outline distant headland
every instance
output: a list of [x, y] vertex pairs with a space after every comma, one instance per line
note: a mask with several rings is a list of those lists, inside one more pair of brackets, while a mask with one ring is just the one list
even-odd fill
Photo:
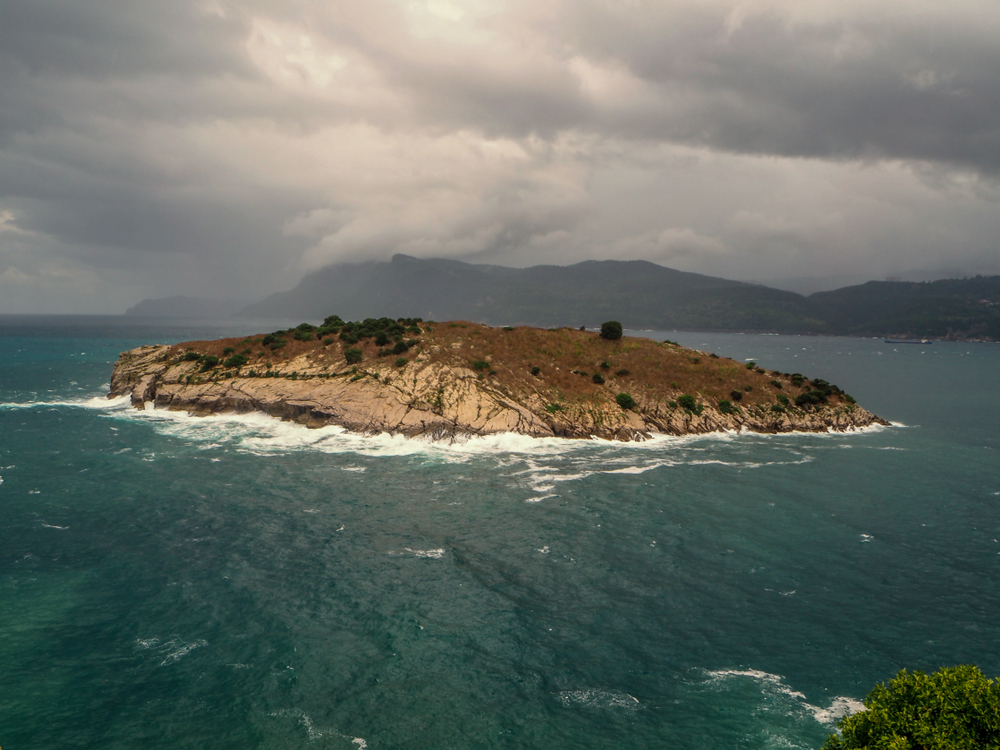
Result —
[[314, 427], [336, 424], [354, 432], [399, 434], [440, 439], [511, 432], [530, 436], [635, 440], [655, 434], [683, 435], [742, 429], [759, 433], [845, 431], [889, 423], [859, 406], [852, 397], [824, 380], [775, 371], [666, 342], [623, 336], [620, 324], [610, 320], [598, 331], [567, 328], [492, 327], [461, 321], [444, 322], [383, 318], [351, 323], [330, 315], [320, 327], [305, 323], [294, 328], [240, 338], [146, 346], [122, 353], [113, 370], [109, 397], [131, 395], [132, 404], [200, 414], [261, 412]]

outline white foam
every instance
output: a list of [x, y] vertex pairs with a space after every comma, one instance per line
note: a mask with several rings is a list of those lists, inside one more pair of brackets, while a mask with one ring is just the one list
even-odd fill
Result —
[[794, 706], [810, 715], [821, 724], [830, 725], [844, 717], [865, 710], [864, 704], [856, 699], [844, 696], [835, 696], [828, 707], [824, 708], [808, 703], [804, 694], [786, 685], [782, 676], [758, 670], [748, 670], [705, 670], [710, 683], [719, 683], [734, 678], [749, 678], [759, 683], [765, 692], [778, 696], [782, 696], [791, 701]]
[[67, 526], [50, 525], [50, 524], [43, 523], [40, 525], [44, 528], [47, 528], [59, 530], [67, 530], [71, 527]]
[[195, 649], [208, 646], [208, 642], [202, 639], [186, 643], [176, 636], [164, 642], [156, 636], [146, 639], [137, 638], [134, 642], [136, 648], [142, 650], [157, 650], [165, 653], [165, 657], [160, 663], [160, 667], [177, 661]]
[[423, 558], [442, 559], [446, 551], [442, 548], [427, 550], [412, 549], [407, 547], [405, 550], [418, 558]]
[[175, 639], [164, 644], [164, 648], [172, 648], [159, 665], [162, 666], [175, 662], [182, 658], [192, 651], [198, 648], [208, 646], [208, 642], [202, 639], [189, 643], [185, 643]]
[[544, 500], [559, 496], [556, 494], [546, 494], [536, 497], [528, 498], [524, 501], [527, 503], [538, 503]]
[[621, 691], [586, 688], [559, 692], [557, 698], [566, 706], [578, 705], [588, 708], [613, 709], [623, 709], [627, 711], [636, 711], [640, 706], [640, 700], [629, 694]]
[[103, 396], [93, 396], [84, 398], [70, 400], [48, 401], [14, 402], [0, 403], [0, 410], [8, 409], [12, 410], [59, 407], [70, 407], [91, 409], [103, 411], [111, 411], [126, 408], [131, 408], [131, 400], [129, 396], [122, 396], [111, 398]]

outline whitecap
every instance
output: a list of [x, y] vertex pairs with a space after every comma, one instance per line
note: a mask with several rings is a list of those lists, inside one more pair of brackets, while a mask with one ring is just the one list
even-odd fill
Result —
[[445, 553], [445, 549], [442, 548], [427, 550], [414, 549], [406, 547], [405, 550], [418, 558], [442, 559]]
[[580, 706], [588, 708], [609, 709], [623, 709], [627, 711], [635, 711], [641, 706], [640, 701], [635, 697], [623, 691], [586, 688], [585, 689], [569, 690], [558, 693], [557, 699], [566, 706]]
[[134, 642], [135, 647], [140, 650], [155, 650], [165, 653], [164, 657], [160, 663], [161, 667], [179, 660], [195, 649], [208, 646], [208, 642], [202, 638], [191, 642], [186, 642], [175, 636], [165, 642], [155, 636], [147, 639], [137, 638]]
[[187, 643], [183, 642], [178, 639], [174, 639], [163, 645], [166, 649], [168, 646], [171, 650], [166, 655], [159, 665], [162, 666], [175, 662], [182, 658], [195, 649], [208, 646], [208, 642], [202, 639]]
[[538, 503], [544, 500], [559, 496], [556, 494], [546, 494], [536, 497], [528, 498], [524, 501], [527, 503]]

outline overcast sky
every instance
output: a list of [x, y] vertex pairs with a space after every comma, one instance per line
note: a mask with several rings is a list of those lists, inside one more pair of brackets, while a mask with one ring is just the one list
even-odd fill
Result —
[[119, 312], [144, 298], [177, 295], [255, 299], [294, 286], [307, 271], [334, 262], [389, 258], [394, 252], [520, 266], [597, 259], [646, 259], [676, 268], [745, 280], [773, 281], [798, 277], [880, 278], [916, 270], [953, 274], [1000, 273], [1000, 4], [994, 0], [747, 0], [322, 0], [169, 0], [0, 0], [0, 312]]

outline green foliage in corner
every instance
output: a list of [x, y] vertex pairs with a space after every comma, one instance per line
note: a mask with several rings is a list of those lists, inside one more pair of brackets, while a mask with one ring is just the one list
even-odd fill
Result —
[[607, 321], [602, 324], [600, 332], [601, 337], [608, 340], [617, 340], [622, 338], [623, 332], [623, 328], [621, 323], [617, 321]]
[[737, 411], [732, 402], [726, 399], [718, 401], [718, 407], [720, 412], [724, 414], [733, 414]]
[[989, 679], [973, 664], [942, 668], [929, 676], [917, 670], [911, 673], [903, 670], [887, 684], [877, 685], [865, 699], [866, 710], [841, 720], [838, 724], [840, 735], [831, 735], [823, 745], [823, 750], [1000, 750], [1000, 682]]
[[363, 357], [363, 350], [356, 348], [347, 348], [344, 353], [345, 358], [348, 364], [354, 364], [361, 361]]

